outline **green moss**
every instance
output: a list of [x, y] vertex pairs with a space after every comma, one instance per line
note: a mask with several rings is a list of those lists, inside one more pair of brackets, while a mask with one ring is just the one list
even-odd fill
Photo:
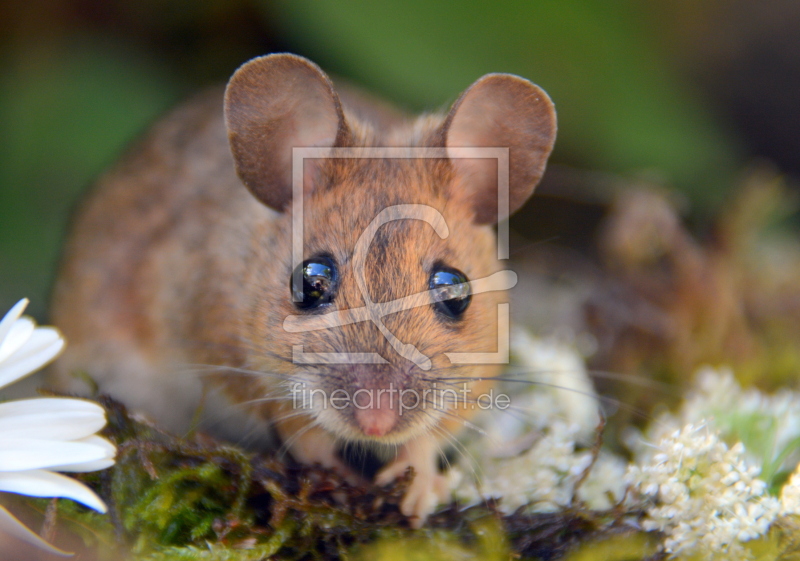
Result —
[[134, 557], [138, 561], [257, 561], [269, 558], [276, 554], [283, 546], [286, 541], [290, 538], [296, 529], [294, 523], [288, 523], [276, 529], [270, 537], [263, 543], [247, 544], [247, 548], [243, 547], [235, 548], [222, 544], [209, 543], [204, 546], [189, 545], [182, 547], [165, 547], [155, 551]]
[[650, 558], [656, 555], [658, 542], [653, 536], [642, 533], [630, 534], [606, 537], [584, 543], [571, 554], [566, 557], [567, 561], [629, 561]]
[[354, 553], [354, 559], [368, 561], [423, 561], [433, 559], [444, 561], [458, 561], [468, 559], [479, 559], [487, 561], [502, 561], [508, 559], [511, 554], [502, 526], [495, 520], [485, 520], [469, 526], [474, 538], [466, 542], [459, 540], [454, 533], [439, 530], [415, 536], [389, 536], [378, 539], [369, 545], [358, 548]]

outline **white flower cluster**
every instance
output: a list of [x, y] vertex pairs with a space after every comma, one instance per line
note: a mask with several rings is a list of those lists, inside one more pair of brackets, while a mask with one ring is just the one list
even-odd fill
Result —
[[[500, 509], [508, 513], [528, 504], [531, 511], [552, 511], [571, 502], [576, 484], [591, 461], [591, 452], [585, 444], [590, 444], [599, 418], [597, 404], [582, 358], [568, 346], [551, 340], [539, 340], [518, 332], [512, 340], [513, 350], [518, 362], [509, 371], [519, 373], [519, 383], [510, 382], [506, 388], [512, 397], [511, 410], [489, 412], [485, 418], [476, 422], [485, 429], [485, 434], [468, 445], [463, 464], [471, 464], [478, 481], [477, 485], [459, 483], [465, 479], [462, 468], [452, 468], [451, 473], [456, 498], [472, 503], [487, 498], [501, 498]], [[609, 495], [617, 499], [623, 497], [625, 462], [603, 451], [590, 473], [579, 489], [577, 497], [592, 508], [601, 509], [611, 506]]]
[[[97, 404], [86, 400], [63, 398], [34, 398], [0, 403], [0, 491], [9, 492], [38, 497], [62, 497], [72, 499], [98, 511], [105, 512], [107, 507], [98, 496], [87, 487], [75, 480], [55, 472], [87, 472], [105, 469], [114, 463], [115, 447], [108, 440], [94, 434], [106, 425], [105, 411]], [[28, 300], [22, 300], [0, 320], [0, 387], [10, 384], [37, 370], [55, 358], [64, 346], [64, 341], [57, 329], [37, 326], [31, 318], [21, 317]], [[62, 551], [49, 544], [26, 527], [0, 505], [0, 530], [52, 553], [64, 555]]]
[[[547, 426], [551, 418], [558, 417], [569, 423], [578, 426], [582, 436], [590, 438], [599, 422], [599, 413], [598, 400], [593, 383], [586, 370], [585, 361], [570, 343], [553, 338], [543, 339], [535, 338], [525, 330], [519, 329], [512, 332], [511, 347], [516, 363], [511, 365], [511, 374], [517, 374], [523, 383], [522, 387], [510, 387], [514, 396], [526, 394], [525, 390], [534, 390], [536, 403], [530, 404], [536, 407], [525, 409], [524, 413], [538, 416], [539, 426]], [[542, 395], [557, 402], [553, 407], [547, 407], [540, 403]]]
[[[482, 456], [478, 466], [480, 481], [477, 487], [470, 485], [462, 485], [457, 488], [456, 497], [471, 503], [483, 499], [494, 498], [501, 499], [499, 509], [506, 513], [511, 513], [521, 506], [528, 505], [531, 512], [549, 512], [571, 504], [576, 484], [591, 461], [591, 453], [587, 450], [577, 451], [575, 443], [576, 428], [557, 421], [526, 451], [512, 458]], [[578, 490], [577, 498], [591, 508], [601, 509], [610, 508], [609, 493], [618, 500], [623, 494], [624, 462], [610, 454], [602, 452], [587, 479]]]
[[[646, 529], [659, 529], [667, 535], [666, 549], [677, 553], [689, 551], [711, 556], [723, 549], [730, 560], [746, 554], [742, 542], [764, 535], [776, 517], [800, 513], [800, 446], [800, 394], [784, 389], [771, 396], [753, 388], [743, 389], [728, 369], [714, 369], [706, 367], [698, 371], [695, 389], [686, 399], [677, 414], [665, 414], [652, 423], [644, 436], [632, 432], [627, 442], [635, 454], [635, 466], [630, 469], [628, 479], [655, 503], [647, 512]], [[795, 471], [776, 498], [767, 495], [767, 484], [786, 469]], [[660, 444], [654, 448], [647, 442]], [[729, 448], [725, 442], [736, 443]]]
[[764, 535], [780, 511], [780, 502], [766, 493], [766, 483], [758, 478], [760, 469], [745, 461], [744, 446], [740, 443], [729, 448], [707, 424], [689, 424], [663, 438], [651, 456], [630, 467], [626, 479], [634, 488], [651, 501], [643, 526], [645, 530], [659, 530], [666, 535], [665, 550], [672, 555], [691, 554], [707, 558], [744, 559], [748, 555], [741, 543]]

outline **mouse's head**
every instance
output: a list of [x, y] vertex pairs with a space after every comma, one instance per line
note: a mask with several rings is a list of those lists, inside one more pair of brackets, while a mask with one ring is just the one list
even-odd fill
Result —
[[[547, 94], [531, 83], [514, 75], [492, 74], [479, 79], [456, 102], [446, 116], [426, 116], [379, 131], [344, 109], [329, 78], [313, 63], [294, 55], [271, 55], [248, 62], [231, 77], [225, 96], [226, 121], [237, 173], [254, 196], [265, 205], [282, 213], [253, 232], [253, 298], [249, 332], [253, 367], [282, 376], [279, 391], [287, 408], [305, 408], [323, 427], [348, 440], [400, 442], [443, 424], [459, 425], [458, 418], [473, 409], [487, 384], [475, 381], [498, 373], [490, 353], [504, 354], [507, 311], [505, 290], [515, 279], [497, 258], [497, 243], [492, 225], [527, 201], [542, 174], [555, 137], [555, 113]], [[293, 163], [293, 147], [313, 147], [301, 168]], [[271, 376], [265, 376], [264, 391], [275, 395], [277, 385]], [[293, 200], [292, 192], [302, 193], [301, 201]]]

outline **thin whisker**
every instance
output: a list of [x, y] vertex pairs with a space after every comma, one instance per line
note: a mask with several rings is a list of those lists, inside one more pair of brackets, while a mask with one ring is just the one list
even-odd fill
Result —
[[278, 457], [282, 459], [290, 449], [293, 444], [301, 437], [312, 428], [316, 426], [315, 422], [310, 422], [305, 426], [296, 432], [287, 440], [282, 444], [278, 451]]

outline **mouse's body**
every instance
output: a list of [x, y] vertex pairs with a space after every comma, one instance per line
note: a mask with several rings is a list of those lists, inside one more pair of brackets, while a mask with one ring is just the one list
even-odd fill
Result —
[[[436, 466], [438, 451], [459, 430], [485, 389], [499, 364], [452, 365], [444, 353], [497, 351], [497, 305], [506, 299], [502, 290], [468, 295], [463, 282], [487, 277], [502, 269], [492, 225], [497, 217], [496, 166], [491, 160], [342, 158], [315, 160], [304, 167], [303, 264], [293, 285], [292, 147], [421, 147], [504, 146], [510, 148], [510, 211], [525, 202], [542, 173], [555, 137], [555, 116], [546, 94], [525, 80], [510, 75], [488, 75], [471, 87], [445, 116], [427, 116], [407, 121], [348, 95], [343, 104], [325, 75], [314, 64], [293, 55], [273, 55], [253, 60], [238, 70], [225, 91], [210, 91], [172, 112], [155, 126], [139, 145], [101, 180], [76, 217], [54, 294], [52, 318], [70, 341], [66, 354], [52, 369], [51, 381], [59, 390], [86, 392], [72, 372], [84, 370], [108, 393], [174, 431], [187, 430], [202, 404], [205, 429], [233, 440], [266, 444], [274, 431], [298, 462], [323, 464], [350, 473], [336, 453], [343, 443], [362, 442], [396, 446], [397, 451], [376, 478], [385, 484], [413, 465], [416, 475], [401, 508], [420, 525], [444, 490]], [[309, 318], [347, 318], [347, 311], [366, 307], [362, 287], [372, 302], [385, 303], [416, 295], [417, 303], [371, 321], [356, 321], [310, 330]], [[373, 230], [365, 246], [362, 235], [378, 215], [397, 204], [435, 210], [424, 218], [393, 220]], [[343, 364], [304, 353], [359, 353], [382, 357], [379, 363]], [[430, 295], [442, 289], [449, 300], [435, 302]], [[457, 387], [460, 403], [442, 389]], [[443, 217], [447, 232], [433, 229]]]

